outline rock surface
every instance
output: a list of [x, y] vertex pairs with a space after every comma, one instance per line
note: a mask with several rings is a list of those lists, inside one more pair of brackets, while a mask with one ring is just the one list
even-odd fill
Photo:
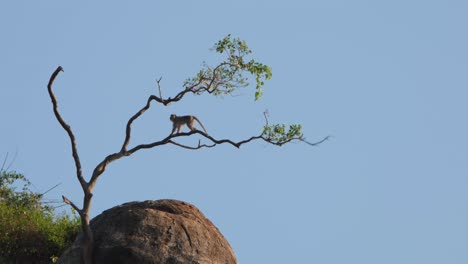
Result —
[[[235, 255], [228, 242], [219, 231], [195, 206], [181, 201], [171, 200], [158, 200], [156, 201], [132, 202], [123, 204], [107, 210], [92, 220], [91, 225], [95, 238], [94, 263], [110, 263], [114, 264], [123, 263], [166, 263], [177, 264], [181, 263], [220, 264], [233, 264], [237, 263]], [[79, 243], [81, 236], [80, 234], [73, 245], [62, 255], [58, 263], [81, 263], [81, 249]]]

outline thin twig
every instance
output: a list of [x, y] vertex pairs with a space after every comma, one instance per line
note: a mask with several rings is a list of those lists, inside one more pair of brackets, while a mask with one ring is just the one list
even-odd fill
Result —
[[46, 191], [44, 193], [40, 194], [42, 196], [46, 194], [60, 185], [62, 184], [60, 183], [59, 183], [54, 186], [50, 188]]
[[157, 84], [159, 92], [159, 97], [162, 98], [161, 87], [160, 86], [160, 82], [162, 79], [162, 78], [161, 76], [159, 80], [157, 80]]
[[0, 169], [0, 172], [4, 171], [4, 166], [8, 158], [9, 153], [7, 152], [2, 165]]
[[268, 126], [269, 122], [268, 124], [268, 116], [269, 114], [268, 109], [266, 109], [263, 114], [264, 114], [265, 121], [266, 125], [264, 126]]
[[11, 166], [12, 166], [16, 159], [17, 157], [18, 151], [16, 148], [15, 153], [15, 154], [13, 158], [9, 164], [6, 169], [6, 171], [9, 171]]
[[317, 142], [313, 143], [309, 142], [304, 138], [305, 139], [301, 139], [301, 141], [311, 146], [315, 146], [319, 145], [324, 142], [330, 139], [332, 137], [329, 135], [327, 136], [321, 140]]

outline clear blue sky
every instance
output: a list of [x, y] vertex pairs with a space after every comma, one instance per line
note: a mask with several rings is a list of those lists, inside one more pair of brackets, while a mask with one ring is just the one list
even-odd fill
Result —
[[[238, 140], [260, 133], [263, 123], [263, 110], [269, 109], [271, 123], [302, 123], [306, 137], [313, 142], [331, 133], [333, 139], [316, 148], [294, 143], [281, 148], [257, 142], [236, 149], [225, 145], [196, 152], [168, 146], [145, 151], [111, 164], [96, 186], [92, 212], [93, 217], [106, 209], [128, 201], [167, 198], [179, 199], [195, 204], [218, 226], [234, 248], [240, 263], [403, 264], [468, 264], [468, 74], [468, 1], [234, 1], [86, 1], [1, 1], [0, 6], [0, 116], [0, 155], [19, 153], [12, 168], [31, 179], [38, 191], [44, 191], [58, 183], [62, 184], [47, 195], [49, 199], [58, 199], [63, 193], [76, 203], [81, 203], [82, 193], [76, 178], [68, 138], [55, 119], [46, 90], [47, 80], [58, 65], [65, 67], [54, 86], [62, 115], [74, 130], [86, 177], [107, 154], [119, 150], [123, 140], [126, 120], [145, 104], [147, 97], [156, 91], [155, 79], [162, 77], [163, 96], [173, 96], [187, 77], [193, 76], [205, 61], [212, 65], [219, 59], [210, 49], [217, 40], [230, 33], [247, 41], [257, 59], [273, 67], [273, 79], [266, 84], [262, 101], [253, 103], [253, 89], [242, 90], [234, 97], [187, 97], [185, 101], [164, 108], [156, 104], [133, 125], [132, 144], [151, 142], [165, 137], [170, 131], [169, 114], [196, 114], [213, 137]], [[198, 143], [196, 136], [183, 142]]]

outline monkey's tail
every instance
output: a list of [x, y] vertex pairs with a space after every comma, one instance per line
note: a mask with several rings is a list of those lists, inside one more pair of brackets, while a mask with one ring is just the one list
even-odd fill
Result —
[[203, 129], [206, 134], [207, 134], [207, 132], [205, 128], [198, 118], [194, 116], [194, 118], [200, 125]]

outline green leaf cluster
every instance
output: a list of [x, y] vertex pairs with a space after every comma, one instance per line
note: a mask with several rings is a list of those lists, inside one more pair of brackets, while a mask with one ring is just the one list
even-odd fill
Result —
[[301, 131], [302, 127], [300, 124], [296, 124], [290, 125], [288, 129], [286, 129], [286, 125], [282, 124], [276, 124], [274, 125], [268, 125], [264, 126], [263, 130], [262, 135], [265, 138], [270, 142], [281, 146], [282, 145], [289, 142], [294, 139], [303, 140], [303, 135]]
[[[20, 206], [32, 209], [41, 204], [40, 202], [42, 197], [42, 194], [35, 193], [30, 190], [31, 182], [22, 175], [14, 172], [10, 172], [0, 171], [0, 200], [7, 203], [12, 206]], [[16, 191], [19, 187], [14, 185], [15, 182], [20, 183], [21, 191]]]
[[[0, 263], [48, 263], [56, 261], [58, 256], [67, 248], [70, 246], [79, 230], [80, 226], [79, 218], [74, 214], [56, 214], [53, 208], [46, 206], [42, 200], [42, 195], [31, 191], [29, 187], [31, 184], [23, 175], [13, 172], [0, 171]], [[16, 191], [18, 185], [22, 187], [20, 191]]]
[[230, 94], [238, 88], [249, 86], [248, 78], [244, 75], [247, 73], [254, 76], [256, 84], [255, 100], [261, 99], [262, 93], [262, 88], [267, 80], [271, 79], [272, 75], [272, 71], [270, 67], [253, 59], [248, 60], [246, 56], [252, 53], [245, 41], [236, 38], [232, 38], [230, 34], [225, 37], [216, 43], [213, 49], [217, 52], [226, 56], [223, 61], [213, 68], [205, 64], [195, 77], [187, 79], [184, 83], [184, 87], [201, 93], [205, 90], [196, 88], [203, 87], [209, 91], [216, 95]]

